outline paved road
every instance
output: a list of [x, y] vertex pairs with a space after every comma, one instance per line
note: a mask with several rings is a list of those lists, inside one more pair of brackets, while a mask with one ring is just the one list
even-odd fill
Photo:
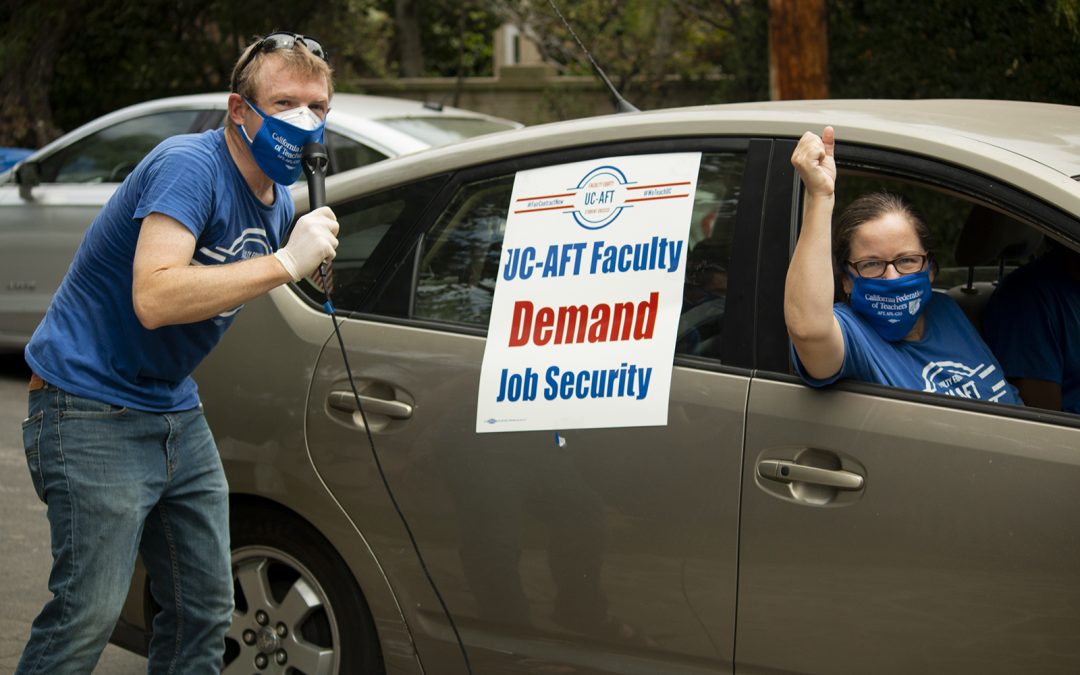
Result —
[[[0, 673], [13, 673], [28, 635], [31, 622], [48, 597], [47, 579], [51, 563], [48, 528], [44, 505], [35, 497], [26, 466], [21, 437], [21, 422], [26, 414], [25, 388], [29, 373], [20, 356], [0, 355], [0, 570]], [[146, 659], [111, 645], [105, 649], [94, 675], [134, 675], [146, 672]]]

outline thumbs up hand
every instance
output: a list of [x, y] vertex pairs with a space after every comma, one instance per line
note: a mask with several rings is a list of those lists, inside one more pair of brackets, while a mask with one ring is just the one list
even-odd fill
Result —
[[835, 160], [835, 131], [831, 126], [827, 126], [820, 137], [809, 131], [802, 136], [792, 156], [791, 161], [811, 196], [830, 196], [834, 193], [837, 174]]

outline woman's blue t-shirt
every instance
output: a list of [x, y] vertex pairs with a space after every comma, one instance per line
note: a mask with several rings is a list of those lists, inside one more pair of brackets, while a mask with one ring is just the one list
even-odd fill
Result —
[[142, 219], [152, 213], [164, 214], [182, 223], [197, 239], [192, 265], [226, 264], [276, 251], [294, 214], [289, 190], [276, 184], [274, 204], [265, 205], [254, 196], [229, 153], [222, 128], [200, 134], [177, 135], [162, 142], [133, 171], [91, 224], [45, 316], [24, 352], [31, 369], [48, 382], [72, 393], [131, 408], [159, 412], [191, 409], [200, 403], [191, 373], [220, 339], [239, 307], [203, 321], [148, 330], [137, 320], [132, 301], [133, 262]]
[[1016, 388], [1006, 381], [1002, 368], [965, 315], [952, 299], [942, 293], [934, 293], [925, 311], [925, 328], [923, 337], [916, 341], [887, 342], [846, 303], [835, 303], [833, 310], [842, 330], [845, 348], [844, 360], [839, 372], [829, 378], [818, 380], [806, 374], [796, 353], [794, 359], [798, 373], [810, 385], [820, 387], [845, 378], [970, 399], [1015, 404], [1021, 404]]

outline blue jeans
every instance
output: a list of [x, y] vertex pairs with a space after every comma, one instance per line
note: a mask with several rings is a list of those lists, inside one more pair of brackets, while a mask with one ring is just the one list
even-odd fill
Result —
[[228, 489], [221, 462], [201, 408], [175, 413], [146, 413], [80, 397], [48, 385], [29, 394], [29, 417], [23, 425], [26, 456], [36, 493], [47, 505], [53, 560], [48, 586], [53, 595], [36, 618], [16, 672], [40, 674], [91, 673], [117, 621], [130, 584], [137, 553], [141, 553], [151, 579], [151, 593], [163, 609], [154, 619], [148, 666], [151, 673], [219, 673], [233, 606], [233, 593], [228, 530]]

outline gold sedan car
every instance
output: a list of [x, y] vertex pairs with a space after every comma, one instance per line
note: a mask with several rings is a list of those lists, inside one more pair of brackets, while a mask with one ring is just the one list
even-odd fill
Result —
[[[741, 104], [624, 114], [508, 131], [391, 160], [329, 178], [326, 197], [343, 223], [332, 293], [344, 346], [340, 347], [317, 287], [301, 281], [250, 304], [196, 377], [232, 486], [236, 605], [224, 672], [449, 674], [962, 673], [1080, 673], [1080, 416], [848, 381], [818, 391], [795, 376], [782, 310], [785, 271], [800, 227], [802, 192], [789, 157], [804, 130], [838, 129], [839, 203], [874, 187], [901, 191], [924, 210], [938, 240], [936, 290], [957, 297], [976, 325], [998, 279], [1052, 243], [1080, 249], [1080, 108], [1019, 102], [938, 101], [832, 101]], [[685, 251], [688, 258], [665, 424], [551, 431], [476, 433], [480, 375], [514, 179], [522, 171], [616, 157], [645, 157], [670, 153], [700, 153]], [[115, 641], [142, 650], [153, 610], [144, 576], [137, 576]], [[357, 414], [345, 354], [367, 415]], [[307, 194], [296, 191], [297, 212], [307, 211]]]

